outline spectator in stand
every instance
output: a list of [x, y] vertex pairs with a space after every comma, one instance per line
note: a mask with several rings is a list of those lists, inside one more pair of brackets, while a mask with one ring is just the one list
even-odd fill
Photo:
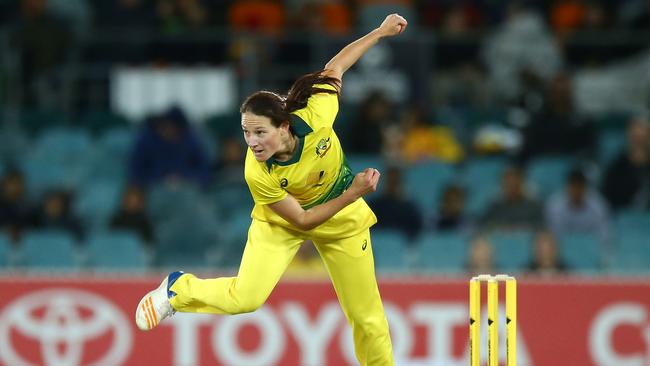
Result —
[[369, 205], [375, 213], [378, 222], [376, 228], [381, 229], [383, 228], [400, 230], [411, 240], [415, 238], [419, 233], [422, 227], [422, 216], [417, 206], [410, 200], [404, 197], [402, 183], [402, 171], [397, 167], [388, 167], [385, 173], [385, 181], [382, 192], [380, 196], [371, 200]]
[[147, 188], [152, 185], [162, 183], [172, 185], [189, 183], [206, 189], [210, 179], [210, 167], [207, 154], [198, 137], [182, 111], [178, 107], [173, 107], [161, 116], [153, 118], [145, 124], [136, 139], [130, 162], [129, 170], [131, 183]]
[[569, 154], [579, 157], [590, 159], [594, 157], [596, 149], [596, 141], [597, 133], [594, 122], [577, 114], [574, 108], [572, 86], [572, 82], [568, 74], [558, 74], [552, 80], [546, 92], [542, 109], [539, 113], [533, 113], [531, 122], [523, 129], [524, 143], [521, 156], [524, 161], [540, 155], [557, 154]]
[[502, 191], [501, 196], [496, 198], [487, 208], [483, 214], [481, 220], [481, 226], [487, 230], [502, 230], [506, 231], [513, 230], [517, 231], [522, 230], [529, 230], [536, 229], [542, 226], [543, 222], [543, 208], [542, 204], [528, 193], [525, 186], [525, 175], [522, 167], [516, 165], [512, 165], [505, 170], [503, 174], [501, 187]]
[[451, 129], [445, 126], [435, 126], [428, 122], [423, 115], [423, 112], [416, 107], [411, 106], [402, 113], [398, 130], [403, 136], [400, 142], [400, 157], [404, 160], [410, 163], [414, 163], [426, 160], [435, 160], [444, 162], [455, 163], [459, 162], [464, 156], [462, 148], [453, 133]]
[[221, 144], [221, 153], [219, 154], [219, 158], [215, 165], [215, 179], [220, 185], [237, 184], [245, 185], [245, 181], [242, 174], [244, 170], [244, 166], [243, 162], [245, 157], [246, 147], [242, 142], [240, 137], [229, 136], [229, 137], [224, 138]]
[[465, 212], [465, 190], [461, 187], [453, 184], [445, 187], [440, 202], [437, 214], [433, 221], [433, 226], [436, 231], [458, 231], [467, 232], [471, 230], [472, 224]]
[[482, 51], [490, 76], [490, 87], [505, 101], [516, 99], [521, 92], [521, 77], [522, 73], [528, 72], [545, 81], [549, 80], [561, 69], [563, 62], [561, 51], [555, 37], [547, 27], [543, 18], [521, 2], [510, 2], [507, 6], [507, 19], [500, 23], [493, 35], [487, 38]]
[[0, 203], [0, 229], [6, 233], [13, 242], [19, 242], [21, 233], [29, 223], [31, 212], [30, 205], [26, 199], [24, 178], [21, 172], [14, 170], [9, 170], [4, 175], [1, 182]]
[[65, 231], [75, 236], [78, 241], [83, 240], [84, 233], [79, 219], [73, 213], [71, 209], [72, 194], [62, 190], [52, 190], [46, 194], [39, 208], [35, 211], [31, 220], [31, 226], [38, 229], [52, 229]]
[[609, 236], [610, 224], [609, 212], [605, 200], [598, 192], [591, 189], [583, 172], [579, 169], [573, 169], [568, 175], [565, 190], [554, 194], [548, 200], [546, 207], [546, 221], [552, 232], [559, 237], [572, 233], [579, 233], [592, 234], [602, 240], [607, 240]]
[[146, 199], [145, 192], [139, 187], [131, 185], [127, 187], [123, 193], [121, 201], [121, 205], [112, 217], [109, 225], [113, 229], [126, 230], [130, 230], [137, 234], [150, 247], [153, 243], [153, 228], [146, 211]]
[[351, 127], [349, 149], [352, 153], [377, 154], [381, 154], [384, 139], [383, 132], [394, 122], [392, 113], [393, 109], [392, 103], [387, 99], [383, 93], [376, 91], [369, 94], [359, 107], [359, 116]]
[[466, 270], [468, 273], [473, 275], [493, 273], [495, 269], [494, 260], [494, 248], [490, 241], [484, 236], [480, 235], [473, 238], [470, 244], [466, 266]]
[[326, 33], [332, 35], [345, 35], [350, 32], [352, 25], [352, 16], [349, 8], [345, 1], [339, 0], [330, 1], [314, 0], [297, 0], [286, 2], [290, 26], [295, 29], [303, 31], [318, 33]]
[[276, 0], [240, 0], [233, 3], [229, 10], [229, 24], [233, 31], [250, 31], [276, 35], [282, 32], [285, 22], [285, 10], [282, 1]]
[[644, 210], [650, 209], [650, 121], [643, 117], [636, 117], [630, 121], [627, 131], [627, 147], [607, 168], [604, 175], [603, 192], [611, 207], [615, 210], [626, 208], [634, 208]]
[[587, 5], [584, 1], [578, 0], [561, 0], [555, 2], [550, 10], [550, 22], [554, 30], [559, 33], [573, 31], [581, 27], [585, 21], [587, 13]]
[[533, 255], [527, 269], [531, 272], [539, 274], [554, 274], [566, 272], [567, 267], [558, 255], [557, 242], [555, 237], [550, 231], [541, 231], [536, 234], [534, 241], [534, 248]]

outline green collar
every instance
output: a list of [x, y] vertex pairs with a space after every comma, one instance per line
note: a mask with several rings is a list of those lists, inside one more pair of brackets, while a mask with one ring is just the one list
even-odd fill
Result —
[[284, 166], [290, 165], [295, 163], [299, 161], [301, 156], [304, 145], [304, 140], [306, 135], [314, 131], [301, 117], [293, 114], [290, 117], [290, 122], [291, 128], [293, 132], [298, 138], [298, 144], [295, 151], [293, 156], [288, 160], [283, 162], [277, 161], [272, 158], [269, 159], [265, 162], [269, 172], [271, 171], [273, 164]]

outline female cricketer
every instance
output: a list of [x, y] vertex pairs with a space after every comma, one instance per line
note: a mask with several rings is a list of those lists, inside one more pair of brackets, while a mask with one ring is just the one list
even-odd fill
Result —
[[376, 223], [376, 217], [362, 198], [364, 194], [375, 191], [380, 175], [376, 169], [368, 168], [354, 177], [347, 164], [333, 126], [338, 110], [338, 97], [342, 86], [341, 77], [364, 53], [382, 38], [399, 34], [405, 29], [408, 21], [396, 14], [388, 15], [379, 27], [345, 47], [325, 65], [324, 70], [298, 78], [285, 97], [266, 91], [259, 91], [248, 97], [241, 106], [241, 125], [248, 148], [245, 164], [245, 177], [255, 203], [247, 240], [237, 277], [200, 279], [190, 273], [172, 272], [162, 282], [160, 286], [143, 297], [136, 310], [136, 325], [143, 330], [150, 330], [177, 311], [219, 314], [237, 314], [255, 311], [264, 303], [303, 242], [308, 238], [314, 243], [324, 262], [345, 315], [352, 328], [356, 357], [361, 365], [394, 365], [388, 325], [376, 281], [369, 227]]

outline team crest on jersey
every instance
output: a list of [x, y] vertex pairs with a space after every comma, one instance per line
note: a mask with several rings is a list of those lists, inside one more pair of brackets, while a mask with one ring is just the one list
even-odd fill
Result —
[[316, 147], [316, 155], [320, 158], [322, 158], [329, 150], [331, 146], [330, 139], [330, 138], [324, 139], [326, 138], [322, 138], [318, 143]]

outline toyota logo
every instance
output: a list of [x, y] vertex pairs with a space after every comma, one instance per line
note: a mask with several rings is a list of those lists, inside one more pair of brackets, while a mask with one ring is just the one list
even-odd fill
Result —
[[[49, 289], [31, 293], [10, 303], [0, 315], [0, 360], [5, 364], [15, 366], [32, 366], [40, 364], [62, 366], [90, 365], [95, 366], [113, 366], [122, 364], [130, 352], [132, 336], [129, 324], [122, 312], [111, 303], [100, 296], [84, 291], [68, 289]], [[84, 348], [89, 342], [112, 338], [111, 346], [98, 358], [88, 360], [88, 354], [84, 355]], [[17, 340], [24, 342], [37, 342], [40, 346], [40, 354], [29, 354], [24, 347], [16, 347]]]

